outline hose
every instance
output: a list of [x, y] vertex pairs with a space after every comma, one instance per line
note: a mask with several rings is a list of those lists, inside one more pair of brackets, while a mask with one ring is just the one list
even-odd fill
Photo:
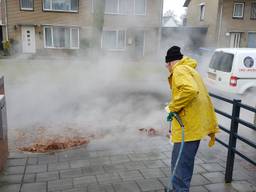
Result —
[[165, 192], [171, 192], [171, 183], [173, 182], [176, 170], [180, 160], [181, 156], [184, 146], [184, 136], [185, 138], [184, 131], [184, 125], [180, 117], [177, 113], [174, 113], [174, 116], [175, 118], [178, 122], [181, 127], [182, 131], [182, 140], [179, 152], [174, 168], [171, 176], [170, 177], [168, 188], [165, 188]]

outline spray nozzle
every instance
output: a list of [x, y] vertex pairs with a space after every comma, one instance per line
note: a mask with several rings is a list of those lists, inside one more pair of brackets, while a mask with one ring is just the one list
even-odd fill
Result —
[[177, 114], [179, 113], [174, 113], [174, 116], [182, 128], [183, 126], [184, 128], [184, 125], [179, 115]]

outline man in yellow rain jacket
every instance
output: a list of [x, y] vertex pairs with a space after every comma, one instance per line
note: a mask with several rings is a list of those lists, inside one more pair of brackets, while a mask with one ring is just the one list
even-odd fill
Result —
[[172, 122], [171, 138], [174, 145], [172, 153], [172, 161], [171, 165], [172, 171], [177, 160], [182, 138], [182, 129], [177, 121], [174, 117], [174, 113], [178, 114], [183, 122], [185, 129], [185, 141], [184, 146], [180, 160], [177, 166], [172, 185], [175, 192], [188, 192], [193, 173], [195, 155], [196, 155], [201, 139], [208, 135], [210, 138], [209, 147], [213, 146], [215, 141], [215, 135], [219, 130], [214, 109], [207, 90], [199, 74], [195, 69], [197, 65], [196, 60], [182, 55], [179, 47], [173, 46], [167, 51], [166, 60], [166, 66], [170, 73], [168, 80], [171, 88], [172, 98], [166, 109], [169, 113], [167, 119]]

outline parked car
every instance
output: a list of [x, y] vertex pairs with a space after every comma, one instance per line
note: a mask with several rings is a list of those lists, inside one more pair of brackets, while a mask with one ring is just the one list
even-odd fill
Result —
[[208, 68], [208, 83], [210, 86], [222, 91], [229, 93], [243, 94], [249, 91], [256, 90], [256, 49], [250, 48], [223, 48], [221, 49], [216, 49], [213, 54]]

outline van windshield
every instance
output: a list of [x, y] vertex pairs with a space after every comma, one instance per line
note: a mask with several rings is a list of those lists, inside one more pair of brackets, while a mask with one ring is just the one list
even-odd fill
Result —
[[212, 57], [209, 67], [216, 70], [226, 72], [231, 72], [233, 61], [234, 55], [229, 53], [219, 52], [215, 52], [213, 56]]

